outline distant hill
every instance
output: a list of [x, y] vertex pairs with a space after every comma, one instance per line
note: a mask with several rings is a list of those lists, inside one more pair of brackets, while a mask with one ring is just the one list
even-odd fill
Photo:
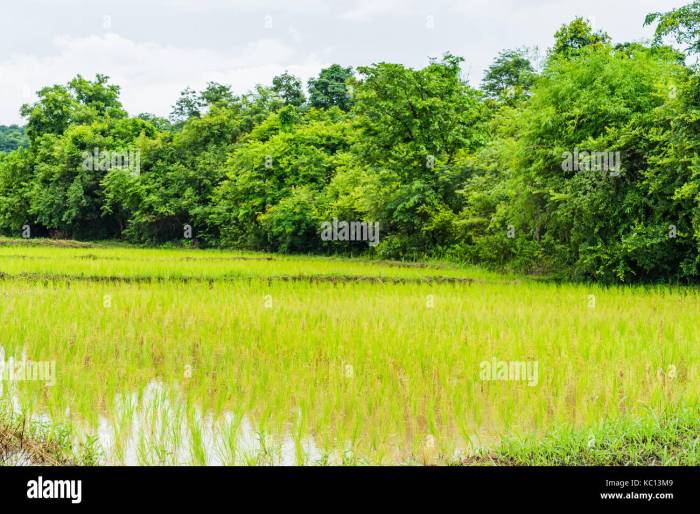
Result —
[[0, 125], [0, 152], [9, 152], [15, 150], [16, 148], [28, 145], [28, 138], [23, 128], [16, 125], [4, 126], [6, 125]]

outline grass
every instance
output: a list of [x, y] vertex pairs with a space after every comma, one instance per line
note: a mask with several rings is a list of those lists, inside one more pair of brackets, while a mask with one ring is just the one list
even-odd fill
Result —
[[420, 266], [413, 263], [406, 263], [343, 258], [319, 257], [306, 257], [302, 258], [249, 252], [199, 251], [176, 249], [151, 249], [116, 247], [93, 247], [87, 248], [63, 247], [60, 252], [56, 248], [46, 244], [12, 246], [0, 244], [0, 269], [4, 275], [19, 276], [35, 279], [39, 278], [134, 279], [148, 280], [163, 279], [235, 280], [257, 278], [336, 278], [340, 280], [369, 278], [402, 279], [406, 281], [437, 278], [447, 281], [495, 280], [500, 282], [507, 280], [502, 276], [472, 267], [466, 268], [440, 263], [427, 264]]
[[[455, 462], [534, 464], [646, 462], [697, 463], [697, 439], [683, 436], [688, 414], [700, 399], [698, 369], [700, 365], [700, 294], [694, 289], [659, 287], [639, 288], [549, 284], [441, 263], [418, 266], [340, 258], [292, 257], [238, 252], [91, 246], [12, 245], [0, 244], [0, 342], [5, 358], [56, 361], [56, 384], [48, 387], [40, 381], [6, 383], [5, 395], [15, 399], [15, 414], [30, 420], [39, 416], [76, 427], [75, 445], [101, 446], [101, 462], [155, 464], [325, 464], [443, 464]], [[495, 360], [537, 363], [537, 382], [483, 380], [482, 363]], [[662, 434], [651, 458], [635, 435]], [[652, 425], [669, 411], [684, 413], [677, 424]], [[593, 429], [597, 443], [589, 448], [587, 438]]]
[[100, 461], [99, 449], [93, 438], [83, 437], [81, 442], [74, 446], [73, 429], [69, 424], [57, 424], [50, 421], [33, 419], [14, 413], [6, 398], [0, 402], [0, 465], [93, 465]]
[[660, 415], [624, 418], [610, 422], [603, 422], [586, 430], [576, 430], [566, 427], [551, 431], [543, 438], [507, 438], [494, 450], [481, 450], [460, 464], [523, 465], [560, 465], [653, 466], [657, 465], [670, 466], [677, 465], [700, 466], [700, 406], [696, 406], [670, 409]]

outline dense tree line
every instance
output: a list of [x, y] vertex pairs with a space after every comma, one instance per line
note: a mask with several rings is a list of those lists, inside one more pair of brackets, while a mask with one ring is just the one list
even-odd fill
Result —
[[23, 128], [16, 125], [4, 126], [6, 125], [0, 125], [0, 152], [9, 152], [21, 147], [28, 146], [28, 139]]
[[[696, 2], [679, 10], [648, 15], [646, 22], [657, 26], [654, 42], [616, 44], [579, 17], [555, 33], [553, 46], [539, 63], [524, 49], [502, 51], [488, 71], [479, 90], [468, 86], [460, 77], [461, 58], [448, 54], [418, 70], [386, 62], [352, 69], [333, 64], [304, 88], [300, 80], [287, 73], [245, 95], [235, 95], [227, 85], [211, 83], [202, 91], [184, 90], [167, 120], [146, 114], [130, 117], [119, 102], [119, 87], [100, 74], [93, 82], [79, 76], [67, 84], [40, 89], [36, 103], [22, 106], [29, 146], [0, 155], [0, 232], [17, 237], [27, 224], [35, 235], [89, 239], [120, 238], [141, 244], [170, 242], [291, 252], [371, 252], [383, 258], [409, 259], [434, 256], [526, 271], [605, 281], [696, 281], [700, 276], [700, 72], [686, 63], [688, 55], [700, 50], [700, 6]], [[372, 248], [360, 241], [324, 241], [320, 236], [321, 224], [334, 219], [380, 222], [381, 242]], [[664, 44], [669, 37], [688, 47], [685, 54]], [[139, 157], [127, 166], [113, 160], [120, 153]], [[192, 227], [193, 240], [182, 234], [185, 226]]]

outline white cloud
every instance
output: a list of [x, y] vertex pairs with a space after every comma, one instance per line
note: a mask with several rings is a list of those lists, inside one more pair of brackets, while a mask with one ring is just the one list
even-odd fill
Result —
[[[386, 60], [414, 67], [426, 65], [428, 56], [439, 56], [448, 51], [465, 57], [465, 70], [475, 86], [500, 49], [538, 46], [543, 50], [552, 44], [555, 30], [578, 15], [591, 18], [617, 42], [634, 40], [651, 35], [653, 29], [641, 27], [645, 13], [663, 11], [684, 4], [689, 0], [228, 0], [49, 0], [25, 0], [4, 4], [0, 24], [0, 123], [19, 122], [19, 106], [41, 87], [70, 80], [77, 72], [91, 78], [97, 73], [107, 74], [122, 87], [122, 100], [132, 115], [142, 111], [165, 115], [185, 86], [201, 89], [209, 80], [231, 83], [239, 93], [259, 83], [269, 83], [272, 77], [286, 69], [306, 79], [330, 63], [357, 66]], [[103, 27], [103, 16], [112, 16], [111, 27]], [[271, 16], [272, 27], [264, 26], [266, 16]], [[435, 27], [428, 30], [428, 14]]]
[[314, 53], [296, 60], [296, 50], [278, 39], [261, 39], [225, 53], [217, 50], [166, 46], [151, 42], [136, 42], [113, 33], [82, 38], [63, 36], [54, 39], [54, 53], [49, 56], [18, 55], [0, 63], [0, 97], [4, 99], [0, 107], [0, 120], [19, 122], [18, 105], [34, 99], [33, 92], [47, 85], [66, 82], [79, 73], [89, 79], [99, 72], [109, 75], [113, 83], [120, 85], [122, 102], [130, 113], [149, 112], [165, 116], [185, 85], [199, 90], [210, 80], [232, 85], [236, 92], [245, 92], [259, 83], [269, 83], [274, 76], [286, 69], [305, 80], [317, 73], [325, 64]]
[[[297, 0], [291, 1], [269, 0], [160, 0], [161, 7], [165, 9], [170, 9], [174, 8], [201, 11], [205, 11], [213, 9], [234, 9], [240, 11], [285, 11], [302, 12], [309, 11], [322, 12], [329, 11], [331, 7], [328, 1], [322, 0]], [[132, 0], [138, 2], [141, 0]]]
[[340, 13], [339, 18], [360, 22], [368, 22], [373, 20], [379, 16], [383, 16], [403, 14], [407, 14], [415, 10], [415, 1], [411, 0], [355, 0], [351, 8]]

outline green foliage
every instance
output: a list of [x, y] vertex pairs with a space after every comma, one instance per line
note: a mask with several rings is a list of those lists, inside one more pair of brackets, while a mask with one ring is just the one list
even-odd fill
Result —
[[[542, 69], [535, 70], [525, 50], [503, 50], [488, 69], [479, 92], [461, 80], [461, 58], [448, 54], [419, 69], [384, 62], [352, 69], [333, 64], [309, 82], [307, 103], [300, 80], [286, 72], [245, 94], [235, 95], [227, 85], [211, 82], [200, 92], [187, 88], [173, 107], [170, 121], [147, 114], [130, 118], [119, 103], [119, 88], [99, 74], [93, 82], [78, 76], [67, 84], [42, 88], [36, 103], [23, 106], [28, 146], [16, 126], [0, 131], [6, 153], [0, 153], [0, 232], [14, 236], [27, 223], [35, 235], [80, 238], [125, 238], [138, 243], [183, 242], [188, 224], [194, 233], [190, 244], [295, 252], [372, 252], [387, 258], [447, 257], [496, 267], [598, 281], [697, 281], [700, 276], [700, 72], [686, 65], [684, 55], [659, 41], [670, 34], [696, 52], [697, 6], [697, 1], [684, 8], [647, 17], [647, 23], [658, 22], [656, 43], [613, 43], [581, 17], [559, 28]], [[334, 219], [380, 224], [380, 244], [369, 251], [365, 241], [321, 241], [320, 224]], [[86, 156], [94, 151], [139, 152], [139, 173], [116, 167], [86, 167]], [[616, 169], [596, 167], [602, 157]]]
[[190, 118], [199, 117], [209, 109], [214, 106], [229, 105], [237, 101], [229, 86], [213, 82], [209, 82], [204, 90], [198, 93], [189, 87], [182, 91], [170, 115], [170, 121], [175, 124], [181, 125]]
[[336, 106], [345, 111], [350, 109], [352, 102], [352, 97], [349, 84], [353, 77], [352, 68], [344, 68], [338, 64], [335, 64], [322, 70], [317, 78], [309, 80], [308, 88], [309, 92], [309, 102], [313, 107], [322, 108], [327, 108]]
[[31, 141], [35, 142], [40, 137], [47, 134], [61, 135], [70, 126], [74, 124], [86, 124], [101, 118], [110, 118], [119, 119], [127, 116], [118, 99], [119, 87], [108, 83], [109, 78], [104, 75], [97, 75], [96, 80], [92, 83], [79, 75], [66, 85], [56, 85], [44, 88], [37, 93], [39, 100], [33, 104], [26, 104], [21, 107], [20, 113], [28, 119], [26, 130]]
[[[320, 248], [320, 239], [316, 236], [309, 236], [308, 241], [302, 245], [287, 240], [287, 236], [275, 228], [279, 223], [280, 212], [290, 212], [288, 203], [278, 209], [273, 208], [292, 194], [308, 203], [311, 190], [318, 196], [331, 179], [341, 155], [349, 148], [353, 135], [352, 127], [341, 110], [335, 108], [325, 111], [312, 110], [296, 124], [285, 123], [285, 111], [272, 115], [264, 125], [264, 129], [253, 131], [235, 151], [229, 160], [227, 176], [218, 189], [214, 203], [212, 223], [220, 227], [223, 243], [264, 248]], [[300, 228], [305, 234], [317, 234], [317, 229], [312, 232]], [[259, 223], [264, 220], [265, 227]]]
[[288, 195], [276, 204], [270, 207], [264, 214], [260, 215], [258, 219], [267, 238], [274, 250], [284, 252], [303, 252], [317, 250], [318, 246], [316, 241], [319, 230], [320, 221], [316, 204], [318, 196], [312, 189], [306, 186], [293, 187]]
[[480, 88], [491, 98], [498, 99], [509, 96], [514, 97], [527, 93], [530, 89], [533, 83], [535, 73], [533, 67], [524, 50], [506, 50], [501, 52], [494, 62], [486, 72]]
[[5, 156], [0, 155], [0, 225], [5, 233], [19, 236], [21, 232], [21, 227], [29, 221], [28, 213], [29, 209], [29, 190], [31, 186], [32, 174], [31, 156], [26, 149], [19, 149]]
[[608, 34], [602, 31], [594, 32], [590, 22], [582, 17], [578, 17], [568, 24], [562, 26], [555, 35], [555, 42], [551, 53], [555, 56], [566, 57], [571, 57], [577, 54], [583, 49], [590, 46], [609, 44], [610, 38]]
[[696, 0], [690, 4], [664, 13], [657, 12], [648, 14], [644, 22], [644, 26], [657, 23], [654, 39], [655, 44], [660, 44], [665, 37], [670, 36], [674, 38], [677, 43], [685, 45], [688, 52], [695, 53], [700, 52], [700, 1]]
[[174, 123], [181, 123], [192, 117], [199, 116], [202, 105], [201, 97], [191, 88], [188, 87], [182, 91], [170, 115], [170, 120]]
[[478, 93], [459, 79], [460, 59], [447, 54], [442, 61], [434, 61], [423, 70], [412, 70], [399, 65], [384, 63], [358, 69], [363, 78], [357, 88], [355, 110], [360, 137], [356, 150], [356, 165], [368, 168], [379, 176], [380, 209], [371, 213], [391, 234], [378, 250], [386, 257], [402, 257], [413, 256], [447, 244], [451, 230], [445, 226], [438, 230], [435, 222], [437, 217], [443, 218], [459, 210], [459, 198], [455, 195], [464, 171], [458, 166], [460, 155], [476, 149], [483, 141], [480, 126], [487, 113]]
[[303, 90], [302, 82], [296, 77], [286, 72], [281, 75], [274, 77], [272, 81], [272, 90], [284, 101], [285, 105], [291, 105], [299, 107], [305, 103], [306, 99]]
[[[491, 221], [487, 226], [482, 223], [483, 237], [478, 244], [485, 247], [478, 255], [485, 256], [510, 225], [514, 228], [516, 245], [506, 245], [509, 252], [517, 245], [522, 266], [529, 269], [538, 261], [579, 276], [607, 280], [651, 279], [655, 277], [682, 278], [681, 264], [692, 261], [692, 249], [687, 234], [689, 206], [673, 200], [674, 193], [688, 175], [686, 166], [669, 159], [667, 153], [677, 141], [671, 121], [677, 109], [671, 88], [687, 80], [688, 71], [673, 59], [663, 58], [649, 49], [635, 49], [628, 52], [615, 51], [608, 46], [590, 46], [571, 58], [552, 60], [537, 83], [528, 102], [497, 119], [495, 129], [500, 135], [482, 152], [486, 170], [503, 176], [489, 185], [494, 188], [486, 213], [478, 213]], [[566, 152], [619, 152], [621, 165], [618, 177], [602, 170], [570, 170], [564, 165]], [[470, 197], [469, 216], [483, 209], [483, 179], [479, 179], [480, 194]], [[670, 224], [677, 226], [679, 235], [675, 240], [667, 236]], [[513, 256], [495, 254], [497, 259], [509, 259]]]
[[560, 427], [547, 433], [544, 438], [528, 437], [510, 437], [503, 440], [495, 450], [479, 452], [474, 458], [469, 459], [469, 464], [486, 464], [506, 466], [520, 465], [551, 466], [587, 466], [591, 465], [618, 466], [650, 466], [697, 465], [700, 461], [698, 433], [700, 429], [699, 409], [697, 404], [668, 409], [659, 416], [648, 414], [644, 416], [616, 419], [600, 423], [591, 429], [573, 429], [569, 427]]
[[0, 153], [5, 152], [10, 152], [18, 148], [28, 146], [29, 142], [24, 129], [16, 125], [5, 126], [0, 124]]

